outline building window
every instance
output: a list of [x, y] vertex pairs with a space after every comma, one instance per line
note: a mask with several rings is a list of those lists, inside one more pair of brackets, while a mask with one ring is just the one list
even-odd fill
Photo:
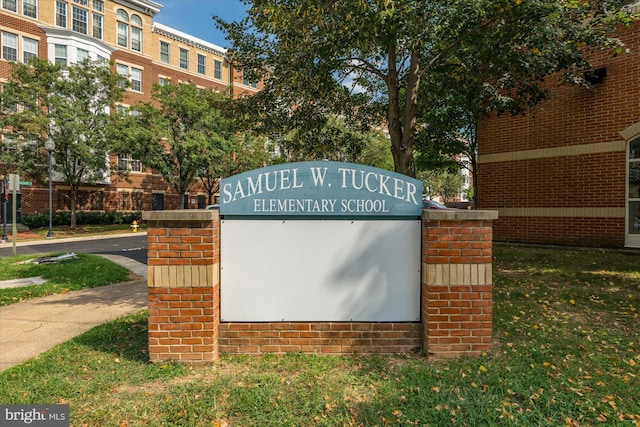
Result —
[[74, 3], [79, 4], [85, 6], [89, 5], [88, 4], [88, 0], [73, 0]]
[[28, 63], [31, 58], [37, 57], [38, 51], [38, 40], [33, 39], [25, 37], [23, 37], [23, 61], [25, 64]]
[[116, 72], [121, 75], [125, 77], [130, 81], [132, 90], [140, 92], [142, 91], [142, 69], [140, 69], [121, 64], [116, 64]]
[[[116, 72], [120, 75], [124, 76], [127, 80], [129, 79], [129, 75], [128, 66], [121, 64], [116, 64]], [[124, 88], [126, 86], [124, 82], [120, 82], [120, 87]]]
[[159, 85], [161, 86], [165, 86], [170, 84], [170, 79], [165, 77], [160, 77], [159, 80]]
[[169, 64], [170, 62], [170, 56], [169, 51], [170, 53], [170, 47], [169, 43], [162, 41], [160, 41], [160, 61], [164, 63]]
[[100, 39], [102, 39], [103, 35], [103, 16], [98, 14], [93, 13], [93, 29], [92, 33], [93, 37]]
[[23, 0], [23, 15], [29, 17], [33, 18], [37, 18], [37, 0]]
[[197, 69], [198, 73], [202, 74], [206, 74], [206, 58], [204, 55], [198, 54], [197, 57]]
[[119, 170], [137, 172], [142, 172], [142, 164], [139, 160], [135, 160], [129, 155], [117, 155], [117, 166]]
[[102, 5], [104, 5], [102, 0], [93, 0], [92, 2], [92, 6], [94, 10], [99, 12], [103, 12], [104, 6]]
[[90, 58], [90, 53], [89, 51], [84, 49], [78, 48], [77, 51], [77, 61], [80, 62]]
[[18, 35], [6, 32], [2, 32], [2, 58], [9, 61], [17, 61], [18, 57]]
[[214, 60], [214, 78], [217, 79], [221, 80], [222, 78], [222, 62], [218, 60]]
[[141, 92], [142, 90], [142, 71], [141, 69], [133, 68], [132, 66], [131, 71], [131, 79], [132, 89], [135, 91]]
[[56, 26], [64, 28], [68, 27], [67, 26], [67, 4], [61, 1], [56, 1], [56, 13], [55, 11]]
[[180, 49], [180, 59], [179, 64], [180, 68], [187, 69], [188, 69], [188, 56], [189, 52], [187, 49], [181, 48]]
[[125, 23], [118, 22], [117, 25], [117, 44], [120, 46], [124, 47], [128, 47], [128, 27]]
[[131, 159], [130, 161], [131, 171], [134, 172], [142, 172], [142, 165], [141, 161]]
[[86, 10], [73, 6], [72, 9], [72, 30], [79, 33], [84, 34], [88, 34], [88, 14]]
[[119, 170], [127, 171], [129, 166], [129, 156], [127, 155], [121, 155], [123, 156], [118, 155], [117, 160], [117, 166]]
[[18, 150], [19, 148], [18, 139], [13, 135], [6, 134], [2, 134], [2, 144], [1, 142], [2, 150], [0, 150], [4, 153], [14, 152]]
[[132, 27], [131, 30], [131, 49], [135, 51], [141, 52], [142, 48], [141, 46], [142, 42], [142, 29], [136, 27]]
[[142, 19], [137, 15], [131, 15], [131, 49], [140, 52], [142, 51]]
[[242, 79], [242, 84], [246, 86], [252, 87], [253, 88], [257, 88], [257, 83], [249, 81], [250, 80], [245, 79], [244, 75]]
[[54, 48], [55, 50], [55, 57], [54, 62], [59, 65], [66, 66], [67, 64], [67, 46], [65, 45], [58, 45], [56, 44]]
[[17, 12], [17, 1], [15, 0], [2, 0], [2, 8], [10, 11]]

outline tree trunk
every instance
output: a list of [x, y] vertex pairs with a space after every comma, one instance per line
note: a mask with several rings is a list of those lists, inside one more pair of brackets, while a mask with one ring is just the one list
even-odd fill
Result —
[[76, 220], [76, 211], [78, 186], [74, 185], [70, 185], [70, 226], [71, 230], [75, 231], [77, 223]]
[[391, 141], [391, 150], [394, 161], [394, 168], [396, 172], [415, 178], [414, 157], [414, 141], [417, 107], [417, 97], [420, 79], [419, 72], [419, 53], [412, 54], [409, 74], [407, 82], [406, 98], [404, 108], [404, 124], [400, 112], [400, 87], [396, 65], [396, 55], [395, 48], [393, 45], [389, 50], [389, 56], [388, 60], [389, 70], [387, 82], [389, 101], [387, 114], [389, 134]]

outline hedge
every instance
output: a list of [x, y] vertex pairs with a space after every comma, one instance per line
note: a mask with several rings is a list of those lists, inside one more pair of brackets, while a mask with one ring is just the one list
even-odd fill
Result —
[[[140, 211], [130, 212], [94, 212], [78, 211], [76, 214], [76, 225], [94, 225], [98, 224], [102, 225], [117, 224], [129, 224], [134, 221], [140, 222], [142, 216]], [[37, 213], [33, 214], [22, 214], [21, 219], [22, 224], [30, 228], [36, 228], [47, 227], [49, 223], [49, 217], [48, 213]], [[71, 215], [70, 211], [60, 211], [54, 213], [52, 217], [52, 223], [56, 226], [71, 225]]]

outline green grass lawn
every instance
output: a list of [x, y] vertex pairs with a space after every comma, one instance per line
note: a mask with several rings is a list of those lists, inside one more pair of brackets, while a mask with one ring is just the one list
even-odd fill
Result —
[[53, 264], [19, 263], [24, 261], [31, 260], [40, 256], [61, 254], [49, 254], [16, 256], [0, 258], [0, 280], [8, 280], [41, 276], [46, 282], [45, 284], [15, 288], [0, 289], [0, 306], [16, 303], [32, 298], [63, 293], [71, 291], [107, 285], [135, 279], [129, 270], [97, 255], [83, 254], [78, 254], [77, 258], [68, 260]]
[[450, 361], [431, 361], [419, 355], [377, 356], [311, 356], [296, 354], [257, 357], [225, 356], [214, 366], [191, 368], [169, 363], [151, 365], [148, 361], [146, 312], [140, 313], [103, 325], [30, 361], [0, 373], [0, 403], [69, 403], [72, 426], [462, 426], [640, 426], [640, 255], [601, 252], [497, 246], [494, 251], [494, 350], [479, 358]]

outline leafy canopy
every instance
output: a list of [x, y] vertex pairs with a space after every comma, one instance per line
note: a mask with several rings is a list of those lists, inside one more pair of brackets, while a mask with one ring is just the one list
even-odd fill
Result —
[[545, 96], [540, 84], [549, 75], [560, 72], [566, 82], [581, 82], [582, 74], [588, 66], [588, 48], [609, 48], [622, 46], [613, 36], [618, 25], [629, 21], [630, 15], [621, 8], [627, 1], [601, 0], [427, 0], [255, 0], [246, 2], [250, 7], [244, 20], [232, 24], [215, 17], [217, 24], [226, 31], [233, 45], [230, 51], [232, 62], [252, 80], [265, 79], [265, 89], [249, 101], [254, 108], [256, 121], [272, 131], [291, 128], [320, 129], [331, 114], [345, 119], [350, 125], [357, 126], [385, 123], [388, 127], [395, 170], [410, 175], [414, 174], [415, 135], [422, 126], [420, 108], [431, 108], [418, 100], [425, 95], [420, 86], [434, 74], [446, 74], [456, 81], [476, 82], [482, 89], [481, 99], [489, 108], [499, 111], [518, 111], [536, 104]]

